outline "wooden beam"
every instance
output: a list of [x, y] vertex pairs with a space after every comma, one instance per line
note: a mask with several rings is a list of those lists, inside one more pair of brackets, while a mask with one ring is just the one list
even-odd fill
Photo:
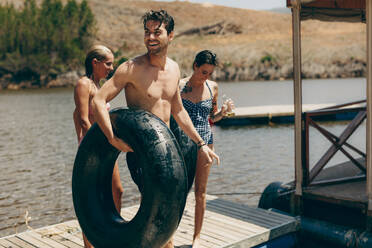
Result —
[[343, 183], [348, 182], [360, 181], [365, 180], [366, 176], [364, 175], [357, 175], [355, 176], [345, 177], [333, 179], [318, 180], [313, 182], [308, 186], [312, 187], [313, 186], [317, 186], [322, 185], [322, 186], [326, 185], [339, 184]]
[[[321, 8], [338, 9], [364, 9], [366, 8], [366, 4], [365, 0], [303, 0], [302, 2], [302, 6], [305, 7]], [[287, 7], [293, 7], [293, 0], [287, 0]]]
[[345, 156], [349, 158], [352, 163], [353, 164], [357, 166], [365, 175], [366, 173], [366, 169], [364, 165], [363, 165], [348, 152], [342, 147], [343, 145], [347, 146], [351, 149], [359, 154], [361, 153], [364, 154], [361, 151], [353, 146], [345, 142], [341, 145], [338, 143], [340, 140], [337, 136], [328, 131], [324, 128], [320, 126], [312, 120], [309, 120], [310, 124], [315, 128], [325, 137], [335, 146], [339, 148], [340, 151], [344, 153]]
[[302, 90], [301, 67], [301, 22], [300, 18], [301, 4], [301, 0], [292, 0], [292, 24], [293, 46], [293, 55], [294, 89], [294, 103], [295, 125], [295, 183], [296, 181], [295, 194], [296, 196], [292, 205], [295, 212], [299, 212], [300, 202], [299, 198], [302, 196], [302, 187], [304, 179], [303, 162], [302, 153], [303, 149], [302, 132]]
[[362, 111], [358, 113], [358, 114], [354, 119], [346, 128], [342, 133], [339, 138], [340, 139], [336, 142], [337, 146], [333, 145], [327, 150], [327, 151], [320, 159], [312, 169], [309, 176], [310, 178], [310, 182], [314, 180], [314, 179], [324, 167], [336, 153], [340, 148], [355, 131], [361, 124], [364, 120], [366, 116], [366, 111]]
[[366, 185], [366, 189], [368, 200], [367, 223], [367, 229], [371, 231], [372, 229], [372, 142], [372, 136], [371, 138], [372, 132], [372, 54], [371, 56], [372, 48], [372, 0], [366, 0], [366, 5], [367, 39], [367, 109], [366, 144], [366, 152], [367, 156], [366, 161], [367, 174]]

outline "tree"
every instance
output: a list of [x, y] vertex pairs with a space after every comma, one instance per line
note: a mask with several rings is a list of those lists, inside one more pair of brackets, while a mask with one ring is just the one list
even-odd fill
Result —
[[[95, 21], [94, 16], [86, 1], [84, 0], [79, 4], [74, 0], [69, 0], [64, 7], [61, 0], [43, 0], [39, 7], [34, 0], [25, 0], [24, 5], [22, 9], [15, 9], [13, 5], [0, 6], [0, 76], [5, 73], [12, 75], [14, 81], [24, 80], [25, 75], [33, 75], [32, 78], [39, 81], [42, 85], [59, 73], [79, 67], [83, 63], [85, 51], [91, 44], [91, 39], [95, 34]], [[46, 78], [46, 82], [40, 82], [42, 78]]]

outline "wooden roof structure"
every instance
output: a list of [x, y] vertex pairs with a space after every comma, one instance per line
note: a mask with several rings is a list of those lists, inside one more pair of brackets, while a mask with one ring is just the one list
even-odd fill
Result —
[[287, 6], [292, 9], [292, 24], [293, 46], [293, 63], [294, 95], [295, 129], [295, 196], [291, 204], [294, 213], [301, 212], [303, 190], [306, 183], [306, 167], [303, 163], [304, 159], [303, 149], [304, 145], [304, 135], [303, 137], [304, 124], [302, 108], [302, 89], [301, 66], [301, 20], [312, 19], [332, 21], [365, 22], [366, 26], [367, 35], [366, 39], [367, 43], [367, 50], [366, 54], [367, 62], [367, 85], [366, 89], [367, 103], [366, 111], [367, 115], [366, 134], [366, 191], [368, 208], [366, 212], [367, 224], [368, 229], [372, 231], [372, 117], [372, 22], [372, 0], [286, 0]]
[[[366, 18], [365, 19], [366, 0], [301, 0], [301, 20], [313, 19], [317, 19], [323, 21], [335, 21], [358, 22], [365, 22]], [[287, 7], [292, 8], [295, 1], [291, 0], [287, 0]]]

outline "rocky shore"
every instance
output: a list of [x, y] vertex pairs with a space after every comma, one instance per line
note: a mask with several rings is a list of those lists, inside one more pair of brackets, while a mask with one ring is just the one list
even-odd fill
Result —
[[[270, 62], [266, 61], [245, 67], [241, 67], [227, 66], [217, 69], [213, 78], [218, 81], [263, 81], [268, 80], [272, 81], [277, 80], [289, 80], [293, 78], [293, 65], [288, 63], [282, 64], [275, 62]], [[349, 60], [341, 61], [335, 61], [330, 64], [322, 64], [314, 62], [310, 63], [308, 62], [302, 64], [302, 78], [305, 79], [345, 78], [362, 77], [366, 76], [366, 63], [367, 62], [351, 58]]]
[[[281, 64], [275, 61], [263, 61], [261, 62], [245, 66], [237, 66], [226, 64], [215, 69], [212, 79], [218, 81], [230, 82], [245, 81], [263, 81], [288, 80], [292, 80], [293, 68], [292, 64], [288, 63]], [[366, 77], [366, 62], [358, 59], [351, 58], [346, 60], [339, 60], [335, 61], [330, 64], [324, 64], [313, 62], [305, 62], [302, 66], [302, 78], [307, 79], [346, 78], [362, 77]], [[0, 89], [16, 90], [30, 88], [44, 88], [67, 87], [73, 87], [81, 76], [83, 75], [83, 70], [79, 70], [77, 71], [72, 71], [59, 75], [53, 80], [41, 82], [33, 81], [11, 82], [11, 75], [4, 75], [0, 80]], [[189, 75], [192, 73], [190, 68], [181, 68], [183, 76]]]
[[46, 79], [42, 81], [26, 80], [18, 82], [15, 82], [11, 80], [11, 75], [7, 74], [0, 78], [0, 90], [6, 90], [4, 89], [13, 90], [28, 89], [41, 88], [45, 88], [68, 87], [72, 87], [76, 84], [78, 80], [82, 75], [82, 73], [77, 71], [71, 71], [57, 76], [55, 79], [51, 80], [50, 81]]

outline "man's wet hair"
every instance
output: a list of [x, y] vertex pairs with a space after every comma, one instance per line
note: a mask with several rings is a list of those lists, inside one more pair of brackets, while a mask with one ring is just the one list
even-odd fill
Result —
[[198, 67], [202, 66], [204, 64], [208, 64], [216, 66], [218, 65], [218, 61], [217, 56], [216, 54], [209, 50], [204, 50], [200, 52], [196, 55], [193, 65], [193, 66], [195, 65]]
[[157, 11], [151, 10], [143, 15], [142, 19], [143, 19], [144, 28], [146, 29], [146, 23], [151, 20], [152, 21], [158, 21], [160, 22], [160, 26], [163, 22], [168, 35], [173, 31], [174, 27], [174, 20], [172, 16], [171, 16], [164, 10]]

